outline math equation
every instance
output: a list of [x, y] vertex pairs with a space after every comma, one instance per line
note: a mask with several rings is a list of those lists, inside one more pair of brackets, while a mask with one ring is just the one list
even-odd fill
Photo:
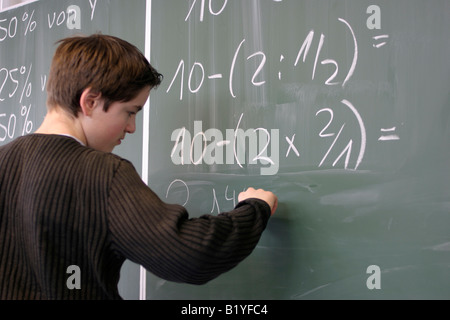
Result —
[[[358, 84], [357, 72], [362, 64], [360, 55], [368, 50], [374, 55], [389, 47], [389, 34], [381, 32], [381, 8], [373, 4], [360, 12], [364, 24], [354, 25], [352, 17], [340, 16], [328, 17], [327, 28], [322, 28], [316, 24], [305, 25], [303, 30], [295, 29], [285, 31], [290, 44], [284, 48], [275, 41], [273, 46], [264, 45], [254, 38], [265, 38], [264, 18], [260, 6], [273, 4], [272, 13], [289, 1], [262, 1], [250, 6], [253, 17], [244, 19], [257, 21], [259, 16], [261, 23], [250, 23], [251, 31], [242, 32], [244, 36], [239, 36], [237, 32], [227, 37], [226, 48], [230, 55], [216, 63], [211, 62], [222, 49], [213, 42], [223, 34], [219, 32], [203, 42], [212, 41], [214, 48], [209, 47], [195, 36], [195, 32], [204, 28], [210, 28], [218, 20], [232, 29], [234, 15], [237, 3], [230, 1], [196, 0], [186, 3], [184, 15], [178, 17], [190, 32], [186, 37], [192, 37], [195, 43], [188, 43], [192, 48], [186, 57], [180, 56], [178, 60], [172, 60], [168, 68], [164, 93], [184, 104], [194, 96], [210, 95], [210, 99], [219, 99], [213, 95], [220, 92], [220, 99], [217, 104], [229, 105], [235, 102], [258, 104], [247, 97], [252, 88], [262, 95], [268, 91], [295, 85], [326, 93], [336, 99], [304, 101], [299, 94], [297, 104], [310, 104], [313, 111], [308, 121], [315, 123], [314, 137], [309, 140], [322, 142], [321, 152], [315, 159], [317, 168], [338, 168], [348, 170], [358, 170], [363, 165], [370, 143], [393, 143], [401, 139], [397, 131], [398, 124], [393, 125], [389, 122], [375, 129], [367, 129], [374, 124], [360, 111], [367, 109], [367, 102], [360, 98], [354, 99], [354, 89]], [[225, 129], [216, 128], [196, 119], [173, 129], [170, 139], [172, 147], [170, 157], [174, 165], [236, 165], [241, 168], [251, 165], [260, 165], [260, 175], [275, 175], [283, 165], [283, 159], [290, 159], [290, 163], [307, 155], [309, 150], [303, 147], [304, 142], [298, 129], [304, 119], [298, 118], [292, 111], [288, 116], [297, 126], [281, 126], [275, 122], [270, 128], [256, 123], [253, 127], [244, 127], [245, 120], [253, 117], [243, 104], [241, 111], [236, 114], [234, 123]], [[269, 116], [278, 117], [276, 109], [280, 109], [275, 103]], [[267, 42], [272, 40], [270, 33]], [[363, 27], [364, 33], [358, 32]]]

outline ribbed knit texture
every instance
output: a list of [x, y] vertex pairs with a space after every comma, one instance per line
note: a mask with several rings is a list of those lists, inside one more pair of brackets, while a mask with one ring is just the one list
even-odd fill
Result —
[[[143, 182], [130, 162], [112, 154], [99, 152], [81, 145], [72, 138], [58, 135], [43, 135], [33, 134], [16, 140], [0, 149], [0, 299], [121, 299], [117, 288], [122, 264], [127, 259], [142, 265], [149, 271], [166, 280], [196, 284], [203, 284], [234, 267], [252, 252], [265, 228], [270, 215], [270, 209], [266, 202], [252, 199], [242, 202], [232, 211], [215, 216], [208, 215], [190, 219], [183, 206], [165, 204]], [[67, 281], [71, 274], [66, 271], [71, 264], [81, 268], [81, 290], [67, 288]]]

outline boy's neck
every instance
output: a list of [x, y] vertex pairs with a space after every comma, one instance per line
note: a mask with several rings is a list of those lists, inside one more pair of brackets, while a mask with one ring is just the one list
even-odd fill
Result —
[[35, 133], [42, 134], [55, 134], [71, 136], [78, 140], [83, 144], [86, 145], [86, 139], [82, 128], [77, 118], [76, 118], [64, 111], [59, 108], [55, 108], [48, 111], [41, 126], [37, 129]]

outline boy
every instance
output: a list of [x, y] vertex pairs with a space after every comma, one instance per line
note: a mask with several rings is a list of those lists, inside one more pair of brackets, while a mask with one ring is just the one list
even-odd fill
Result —
[[[74, 37], [61, 40], [52, 62], [47, 88], [47, 115], [36, 133], [19, 138], [0, 149], [0, 299], [121, 299], [117, 288], [122, 264], [127, 258], [141, 265], [156, 275], [170, 281], [203, 284], [234, 267], [252, 252], [277, 205], [277, 198], [273, 193], [251, 188], [239, 195], [239, 203], [234, 210], [217, 216], [206, 215], [195, 219], [189, 219], [188, 214], [182, 206], [163, 203], [142, 181], [131, 163], [111, 153], [127, 134], [135, 132], [135, 115], [143, 108], [151, 89], [159, 85], [162, 77], [148, 62], [138, 49], [121, 39], [104, 35], [94, 35], [87, 37]], [[80, 267], [80, 288], [71, 290], [67, 285], [69, 265]]]

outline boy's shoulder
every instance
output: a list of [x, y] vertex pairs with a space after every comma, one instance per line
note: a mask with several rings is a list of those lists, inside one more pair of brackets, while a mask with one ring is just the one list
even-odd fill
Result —
[[32, 134], [20, 137], [0, 147], [0, 155], [15, 154], [18, 156], [26, 156], [27, 154], [36, 153], [42, 154], [47, 153], [47, 155], [64, 157], [64, 155], [68, 157], [76, 156], [80, 162], [81, 161], [86, 160], [96, 162], [96, 161], [113, 163], [118, 166], [122, 163], [132, 165], [131, 162], [115, 154], [99, 151], [85, 146], [76, 139], [70, 136], [53, 134]]

